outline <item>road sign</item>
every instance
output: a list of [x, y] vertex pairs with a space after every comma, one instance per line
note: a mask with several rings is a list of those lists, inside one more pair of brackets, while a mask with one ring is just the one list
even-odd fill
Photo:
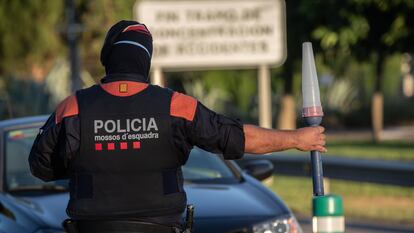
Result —
[[271, 66], [277, 66], [282, 64], [286, 57], [285, 0], [174, 0], [139, 0], [136, 5], [134, 10], [137, 20], [147, 25], [154, 37], [154, 53], [152, 63], [154, 67], [162, 67], [162, 69], [180, 69], [229, 68], [255, 67], [265, 64]]

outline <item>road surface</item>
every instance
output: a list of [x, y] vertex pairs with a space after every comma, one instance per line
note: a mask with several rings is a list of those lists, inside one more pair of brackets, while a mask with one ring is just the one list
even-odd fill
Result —
[[[360, 220], [358, 221], [347, 221], [346, 226], [346, 233], [414, 233], [414, 226], [403, 226], [388, 224], [369, 222], [364, 223], [364, 222]], [[304, 233], [310, 233], [312, 232], [312, 228], [310, 219], [303, 217], [299, 217], [298, 220], [299, 221]]]

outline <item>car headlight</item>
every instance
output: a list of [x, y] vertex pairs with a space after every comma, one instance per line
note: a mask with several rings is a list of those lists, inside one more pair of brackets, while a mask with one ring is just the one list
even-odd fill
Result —
[[257, 224], [256, 223], [253, 227], [253, 233], [303, 233], [295, 217], [288, 215], [290, 216], [285, 216], [270, 220]]

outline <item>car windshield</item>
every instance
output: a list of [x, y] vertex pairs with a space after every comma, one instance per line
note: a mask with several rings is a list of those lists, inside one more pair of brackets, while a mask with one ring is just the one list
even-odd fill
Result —
[[[33, 191], [38, 190], [54, 192], [55, 191], [65, 191], [68, 185], [66, 180], [50, 182], [44, 182], [31, 175], [28, 161], [28, 157], [33, 142], [39, 130], [38, 128], [28, 128], [8, 131], [5, 136], [5, 179], [6, 189], [11, 192], [28, 191]], [[232, 181], [237, 181], [234, 173], [224, 161], [217, 155], [195, 148], [192, 151], [186, 165], [183, 168], [183, 175], [186, 182], [207, 182], [216, 183]]]
[[32, 176], [30, 170], [28, 162], [28, 157], [33, 142], [39, 130], [38, 128], [29, 128], [25, 129], [21, 129], [8, 131], [5, 136], [5, 180], [7, 191], [19, 191], [40, 190], [63, 191], [67, 188], [66, 181], [47, 182], [46, 183]]
[[237, 180], [234, 173], [226, 163], [220, 157], [215, 154], [208, 152], [196, 147], [192, 150], [188, 160], [186, 164], [183, 168], [183, 175], [185, 180], [189, 182], [208, 182], [212, 183], [229, 182], [227, 181], [233, 182]]

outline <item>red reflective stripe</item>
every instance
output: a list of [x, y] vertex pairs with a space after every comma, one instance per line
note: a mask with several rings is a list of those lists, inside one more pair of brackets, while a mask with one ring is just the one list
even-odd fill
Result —
[[60, 103], [56, 109], [55, 114], [55, 122], [56, 124], [60, 123], [63, 119], [63, 118], [76, 115], [79, 113], [77, 100], [75, 95], [68, 96], [65, 100]]
[[147, 28], [143, 25], [131, 25], [127, 27], [122, 31], [124, 32], [131, 31], [135, 31], [144, 33], [150, 36], [151, 36], [151, 35]]
[[105, 143], [105, 149], [103, 143], [94, 143], [95, 151], [104, 151], [102, 150], [108, 151], [123, 150], [128, 150], [129, 145], [133, 147], [131, 148], [136, 150], [141, 148], [141, 142], [139, 141], [133, 141], [131, 145], [127, 142], [113, 142]]
[[120, 144], [120, 148], [121, 150], [125, 150], [128, 149], [128, 145], [127, 142], [121, 142]]
[[[148, 87], [147, 83], [136, 82], [130, 81], [115, 81], [117, 82], [113, 82], [102, 84], [101, 83], [101, 87], [107, 92], [112, 95], [117, 96], [124, 97], [133, 95], [138, 93]], [[125, 84], [126, 86], [126, 91], [125, 88]]]
[[134, 141], [133, 144], [133, 149], [140, 149], [141, 145], [140, 141]]
[[115, 144], [113, 143], [108, 143], [107, 145], [107, 149], [110, 150], [115, 150]]
[[95, 146], [95, 150], [97, 151], [101, 151], [102, 149], [102, 144], [100, 143], [96, 143]]
[[197, 106], [197, 101], [195, 98], [176, 92], [174, 92], [174, 93], [171, 100], [170, 110], [170, 114], [171, 116], [180, 117], [185, 119], [189, 121], [193, 121], [195, 114]]

